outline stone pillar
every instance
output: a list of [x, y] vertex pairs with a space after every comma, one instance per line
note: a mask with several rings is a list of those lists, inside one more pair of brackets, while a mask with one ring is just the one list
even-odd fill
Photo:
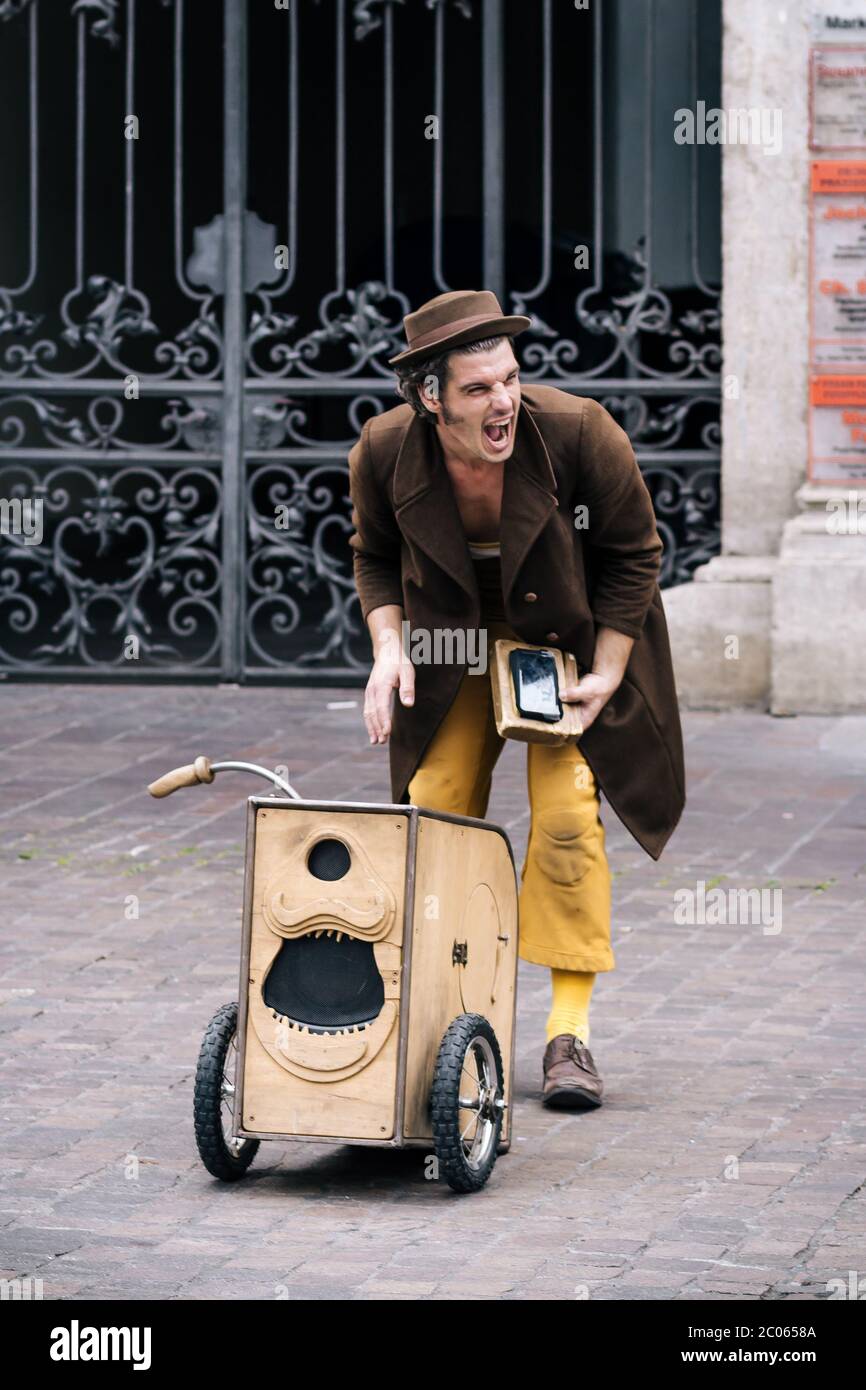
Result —
[[752, 0], [723, 0], [723, 109], [764, 108], [782, 111], [782, 150], [767, 155], [759, 144], [726, 144], [723, 148], [723, 266], [722, 553], [696, 572], [692, 583], [664, 592], [680, 698], [693, 707], [727, 707], [751, 703], [778, 712], [844, 712], [866, 707], [866, 537], [829, 533], [826, 494], [839, 495], [840, 489], [805, 486], [808, 456], [809, 304], [809, 196], [808, 65], [812, 0], [757, 4]]
[[[773, 581], [772, 666], [771, 710], [775, 713], [849, 713], [866, 711], [866, 486], [843, 488], [805, 484], [796, 495], [801, 511], [786, 524]], [[838, 503], [841, 498], [850, 499], [851, 529], [845, 532], [829, 528], [828, 503]]]

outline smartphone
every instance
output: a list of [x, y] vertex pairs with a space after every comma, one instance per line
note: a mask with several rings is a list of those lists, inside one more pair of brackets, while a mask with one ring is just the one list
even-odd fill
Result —
[[533, 651], [516, 648], [511, 651], [509, 659], [517, 710], [522, 717], [548, 722], [557, 722], [563, 718], [563, 708], [559, 696], [556, 664], [552, 654], [544, 651]]

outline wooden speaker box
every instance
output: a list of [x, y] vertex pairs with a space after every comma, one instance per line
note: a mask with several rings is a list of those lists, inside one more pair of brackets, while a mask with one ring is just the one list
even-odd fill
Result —
[[492, 1025], [501, 1053], [505, 1090], [499, 1153], [510, 1146], [518, 930], [517, 879], [506, 832], [488, 822], [401, 805], [374, 805], [249, 797], [234, 1129], [237, 1138], [284, 1139], [432, 1147], [431, 1089], [446, 1031], [463, 1015], [480, 1015]]

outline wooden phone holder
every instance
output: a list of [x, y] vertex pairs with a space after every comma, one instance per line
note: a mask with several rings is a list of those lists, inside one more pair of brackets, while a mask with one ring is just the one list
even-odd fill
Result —
[[516, 696], [510, 665], [510, 654], [514, 649], [544, 652], [553, 657], [556, 667], [558, 684], [560, 691], [567, 685], [576, 685], [579, 679], [577, 663], [573, 654], [557, 648], [498, 638], [494, 644], [494, 660], [490, 669], [494, 710], [497, 730], [500, 736], [527, 742], [537, 742], [556, 746], [580, 737], [583, 732], [579, 706], [572, 704], [563, 704], [563, 718], [555, 723], [524, 717], [518, 712]]

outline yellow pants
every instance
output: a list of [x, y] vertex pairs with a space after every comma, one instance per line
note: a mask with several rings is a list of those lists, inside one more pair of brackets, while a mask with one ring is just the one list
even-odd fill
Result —
[[[522, 870], [519, 904], [519, 956], [526, 961], [570, 971], [601, 973], [615, 968], [610, 941], [611, 882], [595, 777], [575, 742], [559, 746], [527, 743], [527, 776], [531, 818], [529, 840]], [[467, 670], [453, 702], [426, 751], [408, 787], [410, 802], [430, 809], [482, 818], [486, 817], [493, 769], [505, 743], [497, 733], [493, 709], [490, 671], [494, 640], [499, 637], [520, 640], [505, 624], [487, 622], [488, 670], [480, 675]]]

